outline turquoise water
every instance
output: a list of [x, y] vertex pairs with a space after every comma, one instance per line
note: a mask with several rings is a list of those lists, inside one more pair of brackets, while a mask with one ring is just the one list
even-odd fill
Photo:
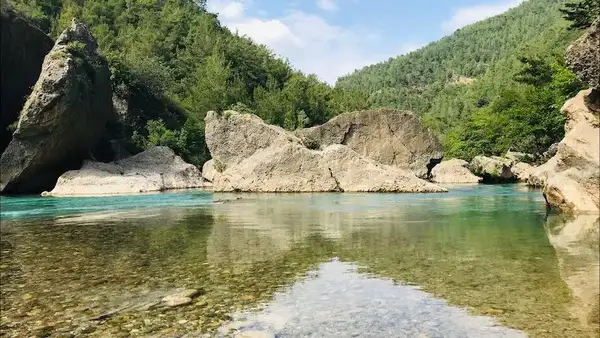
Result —
[[[40, 336], [151, 337], [180, 336], [229, 336], [240, 334], [285, 337], [541, 337], [597, 337], [598, 285], [598, 217], [569, 219], [548, 215], [540, 192], [521, 185], [450, 186], [447, 194], [214, 194], [203, 191], [112, 197], [77, 198], [1, 197], [1, 251], [2, 335], [7, 337]], [[160, 307], [160, 298], [182, 288], [199, 289], [199, 295], [188, 304], [172, 308]]]
[[0, 196], [0, 217], [4, 220], [28, 219], [68, 216], [87, 213], [135, 210], [142, 210], [147, 208], [192, 207], [212, 203], [212, 194], [204, 191], [178, 192], [100, 197], [48, 197], [34, 196], [20, 197]]

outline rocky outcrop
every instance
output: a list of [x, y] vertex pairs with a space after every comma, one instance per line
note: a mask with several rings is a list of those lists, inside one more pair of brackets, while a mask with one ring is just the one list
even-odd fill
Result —
[[588, 30], [577, 40], [568, 47], [566, 54], [566, 60], [567, 64], [578, 76], [584, 82], [591, 86], [594, 90], [586, 94], [586, 101], [588, 108], [596, 112], [600, 112], [600, 54], [599, 50], [600, 42], [600, 15]]
[[307, 148], [299, 137], [276, 126], [265, 124], [258, 116], [228, 111], [221, 114], [209, 111], [205, 119], [205, 132], [207, 145], [211, 153], [215, 168], [219, 173], [213, 181], [214, 191], [297, 192], [331, 191], [396, 192], [442, 192], [446, 190], [416, 177], [410, 172], [394, 167], [382, 164], [360, 155], [348, 147], [340, 144], [333, 145], [320, 150], [312, 150]]
[[89, 156], [89, 152], [96, 144], [104, 131], [107, 120], [112, 112], [110, 73], [107, 62], [97, 51], [98, 45], [88, 29], [83, 24], [73, 21], [71, 25], [60, 35], [51, 51], [45, 58], [40, 76], [22, 111], [17, 128], [9, 145], [0, 159], [0, 191], [7, 193], [32, 193], [52, 188], [58, 177], [67, 170], [77, 168], [81, 165], [81, 161]]
[[4, 150], [12, 138], [12, 131], [7, 131], [7, 128], [18, 120], [20, 111], [27, 97], [31, 93], [31, 89], [38, 79], [44, 58], [51, 49], [54, 42], [47, 35], [10, 9], [3, 2], [0, 10], [1, 30], [1, 46], [0, 51], [1, 55], [0, 90], [0, 136], [0, 153]]
[[437, 183], [477, 183], [481, 182], [482, 178], [475, 175], [468, 170], [468, 162], [460, 159], [452, 159], [443, 161], [434, 167], [431, 173], [431, 181]]
[[314, 144], [318, 147], [324, 148], [330, 145], [338, 144], [345, 145], [359, 154], [383, 164], [411, 170], [418, 176], [422, 178], [427, 178], [432, 168], [441, 161], [443, 154], [442, 147], [437, 138], [429, 130], [424, 127], [418, 117], [409, 112], [385, 109], [344, 113], [335, 117], [322, 125], [296, 131], [296, 135], [306, 143]]
[[482, 177], [484, 183], [503, 183], [516, 181], [516, 177], [511, 170], [511, 166], [513, 165], [513, 161], [505, 158], [494, 156], [490, 157], [484, 156], [477, 156], [473, 158], [468, 167], [473, 174]]
[[150, 149], [126, 159], [109, 163], [105, 163], [89, 161], [85, 162], [81, 169], [69, 171], [60, 176], [54, 189], [43, 195], [60, 196], [122, 194], [139, 193], [177, 189], [196, 188], [203, 187], [203, 180], [200, 170], [194, 166], [185, 162], [173, 152], [170, 148], [159, 146]]

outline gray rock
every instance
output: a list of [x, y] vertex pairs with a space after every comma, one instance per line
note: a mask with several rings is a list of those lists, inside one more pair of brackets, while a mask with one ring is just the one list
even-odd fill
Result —
[[44, 58], [51, 49], [53, 44], [52, 39], [9, 8], [3, 3], [0, 10], [1, 25], [0, 54], [1, 52], [0, 93], [0, 132], [1, 137], [0, 152], [4, 150], [12, 138], [12, 132], [7, 132], [7, 127], [18, 120], [21, 109], [39, 76]]
[[339, 144], [345, 145], [359, 154], [383, 164], [411, 170], [420, 178], [428, 178], [431, 170], [443, 157], [443, 149], [436, 136], [423, 126], [419, 118], [410, 112], [386, 109], [373, 110], [344, 113], [333, 118], [324, 124], [306, 129], [298, 130], [294, 133], [306, 143], [310, 143], [309, 148], [323, 148], [330, 145]]
[[600, 89], [600, 52], [600, 16], [595, 20], [590, 28], [578, 39], [568, 47], [566, 54], [566, 62], [570, 69], [574, 71], [581, 80], [597, 90]]
[[163, 305], [167, 307], [176, 307], [189, 304], [193, 301], [190, 297], [186, 297], [179, 295], [171, 295], [164, 297], [162, 300]]
[[87, 161], [81, 169], [69, 171], [60, 176], [54, 189], [45, 195], [56, 196], [124, 194], [203, 187], [203, 181], [200, 170], [193, 165], [186, 163], [169, 148], [161, 146], [152, 148], [129, 158], [109, 163]]
[[60, 35], [51, 51], [45, 58], [40, 76], [22, 111], [17, 128], [10, 143], [0, 159], [0, 191], [7, 193], [33, 193], [52, 188], [60, 175], [67, 170], [78, 168], [99, 140], [112, 111], [110, 74], [107, 61], [97, 51], [98, 46], [87, 27], [73, 20], [71, 25]]
[[516, 178], [511, 170], [511, 167], [514, 161], [500, 157], [475, 156], [469, 164], [469, 168], [472, 173], [483, 178], [483, 182], [495, 183], [514, 182]]
[[346, 146], [338, 144], [327, 147], [322, 150], [311, 150], [304, 145], [301, 139], [279, 127], [266, 124], [258, 116], [227, 111], [222, 114], [209, 112], [205, 119], [207, 144], [213, 158], [216, 171], [220, 173], [213, 183], [214, 191], [298, 192], [324, 191], [405, 192], [442, 192], [447, 190], [415, 177], [413, 173], [391, 166], [384, 165], [362, 156]]
[[475, 175], [468, 170], [468, 162], [460, 159], [450, 159], [442, 162], [434, 167], [431, 173], [432, 176], [431, 181], [437, 183], [478, 183], [483, 179]]

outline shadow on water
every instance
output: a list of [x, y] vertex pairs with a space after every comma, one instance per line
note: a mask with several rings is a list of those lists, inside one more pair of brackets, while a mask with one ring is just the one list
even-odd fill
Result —
[[[369, 335], [359, 327], [344, 326], [341, 313], [350, 312], [363, 323], [378, 323], [380, 332], [406, 331], [410, 324], [434, 338], [447, 329], [446, 337], [485, 336], [493, 323], [489, 318], [471, 317], [454, 306], [465, 308], [472, 314], [494, 317], [501, 323], [535, 337], [583, 337], [593, 335], [594, 313], [598, 314], [597, 290], [591, 289], [593, 269], [598, 269], [598, 257], [580, 247], [590, 244], [587, 229], [597, 232], [598, 223], [547, 218], [540, 194], [514, 186], [455, 187], [449, 194], [408, 195], [388, 194], [214, 194], [198, 193], [133, 197], [122, 200], [96, 198], [87, 201], [95, 212], [68, 213], [73, 206], [64, 201], [50, 212], [42, 206], [37, 218], [21, 218], [18, 213], [27, 209], [27, 200], [13, 200], [18, 205], [2, 206], [1, 329], [3, 336], [163, 336], [171, 334], [199, 334], [225, 328], [250, 309], [288, 320], [274, 331], [284, 337], [307, 333], [316, 325], [312, 334], [337, 332], [339, 336]], [[169, 309], [157, 308], [119, 312], [98, 321], [90, 320], [125, 304], [157, 297], [177, 288], [201, 289], [201, 294], [188, 305]], [[331, 309], [330, 316], [314, 323], [314, 317], [285, 316], [304, 304], [305, 316], [312, 309]], [[405, 323], [395, 322], [380, 313], [383, 309], [397, 317], [404, 313]], [[372, 293], [375, 287], [389, 296], [388, 303], [375, 302], [385, 295]], [[335, 282], [325, 278], [328, 289], [322, 289], [323, 277], [335, 276]], [[409, 303], [421, 308], [410, 315]], [[421, 292], [408, 285], [420, 285]]]

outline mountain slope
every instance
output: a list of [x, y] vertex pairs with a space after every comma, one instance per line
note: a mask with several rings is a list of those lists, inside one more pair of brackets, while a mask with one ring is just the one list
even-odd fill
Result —
[[389, 107], [412, 110], [420, 114], [426, 122], [443, 138], [454, 128], [478, 109], [486, 106], [508, 88], [524, 88], [524, 84], [515, 82], [513, 78], [524, 67], [518, 58], [524, 56], [542, 58], [549, 63], [560, 62], [565, 47], [578, 34], [567, 30], [569, 24], [562, 18], [560, 10], [567, 1], [563, 0], [527, 0], [523, 4], [500, 15], [466, 27], [415, 52], [364, 68], [337, 80], [336, 87], [360, 91], [369, 95], [369, 105], [373, 107]]

